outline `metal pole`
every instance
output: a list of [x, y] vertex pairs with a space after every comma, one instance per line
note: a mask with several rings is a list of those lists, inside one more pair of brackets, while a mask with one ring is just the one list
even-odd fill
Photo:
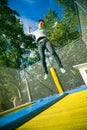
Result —
[[59, 93], [63, 93], [63, 90], [58, 78], [58, 77], [53, 67], [51, 67], [50, 70], [52, 76], [57, 88], [59, 92]]
[[25, 81], [27, 90], [29, 102], [31, 102], [31, 98], [29, 88], [29, 84], [26, 78], [25, 77]]

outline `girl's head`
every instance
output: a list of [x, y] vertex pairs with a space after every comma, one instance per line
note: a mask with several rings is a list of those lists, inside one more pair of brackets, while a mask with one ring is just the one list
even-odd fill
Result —
[[38, 28], [43, 28], [44, 26], [44, 20], [38, 20]]

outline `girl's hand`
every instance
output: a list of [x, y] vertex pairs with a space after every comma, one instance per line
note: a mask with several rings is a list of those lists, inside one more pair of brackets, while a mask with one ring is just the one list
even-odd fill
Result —
[[32, 27], [30, 25], [29, 28], [29, 32], [31, 32]]
[[57, 26], [58, 22], [57, 21], [53, 24], [56, 26]]

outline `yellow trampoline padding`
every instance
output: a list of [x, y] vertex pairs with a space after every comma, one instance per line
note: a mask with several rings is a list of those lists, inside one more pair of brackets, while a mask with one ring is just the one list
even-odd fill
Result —
[[50, 107], [46, 110], [41, 113], [35, 117], [18, 128], [16, 129], [19, 130], [26, 130], [24, 129], [29, 130], [86, 130], [87, 128], [87, 90], [83, 90], [85, 91], [81, 91], [67, 95], [67, 96], [60, 100], [56, 103]]

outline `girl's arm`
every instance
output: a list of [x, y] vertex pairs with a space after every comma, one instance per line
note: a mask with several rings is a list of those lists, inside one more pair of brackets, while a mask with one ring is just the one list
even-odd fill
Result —
[[46, 31], [50, 31], [55, 29], [57, 27], [58, 23], [57, 20], [51, 28], [46, 28]]
[[58, 24], [58, 22], [56, 21], [53, 26], [53, 28], [57, 28], [56, 27]]

